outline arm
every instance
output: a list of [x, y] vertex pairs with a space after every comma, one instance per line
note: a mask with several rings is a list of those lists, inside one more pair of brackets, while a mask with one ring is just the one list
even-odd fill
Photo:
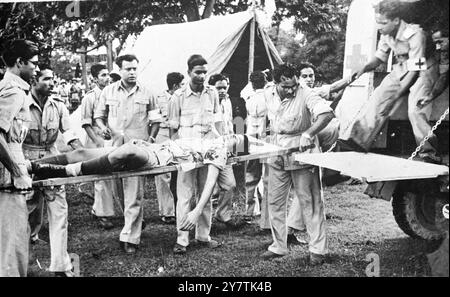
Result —
[[102, 147], [102, 141], [101, 137], [97, 134], [92, 126], [93, 122], [94, 113], [93, 106], [93, 100], [95, 100], [95, 93], [93, 92], [87, 94], [83, 99], [80, 107], [81, 109], [81, 123], [82, 127], [85, 131], [89, 138], [94, 143], [96, 147]]
[[377, 57], [373, 57], [368, 63], [359, 70], [353, 73], [351, 77], [355, 80], [357, 79], [365, 73], [368, 72], [375, 70], [377, 67], [383, 63], [384, 62]]
[[449, 84], [449, 75], [448, 71], [446, 72], [441, 74], [440, 76], [434, 85], [432, 90], [429, 95], [423, 97], [418, 100], [417, 105], [419, 108], [423, 108], [425, 106], [429, 104], [442, 94]]
[[327, 126], [330, 121], [334, 118], [334, 114], [331, 112], [327, 112], [318, 115], [316, 120], [311, 127], [304, 132], [302, 134], [300, 138], [300, 143], [299, 147], [300, 152], [303, 152], [313, 147], [314, 147], [314, 137], [323, 129]]
[[106, 96], [105, 92], [106, 90], [104, 89], [101, 94], [100, 97], [99, 102], [95, 110], [94, 111], [94, 119], [96, 123], [99, 127], [102, 133], [103, 138], [108, 140], [111, 139], [112, 135], [111, 134], [111, 130], [107, 127], [106, 122], [108, 117], [109, 109], [108, 105], [106, 105]]
[[330, 93], [335, 93], [345, 88], [349, 85], [354, 81], [356, 77], [356, 73], [354, 73], [348, 77], [342, 79], [338, 81], [337, 81], [330, 86]]
[[9, 149], [4, 132], [0, 130], [0, 160], [2, 163], [11, 174], [13, 178], [14, 186], [18, 189], [28, 189], [32, 187], [32, 181], [30, 177], [25, 173], [21, 169], [18, 164], [14, 160], [14, 158]]
[[188, 231], [194, 228], [203, 209], [211, 197], [219, 174], [219, 170], [216, 166], [212, 165], [208, 165], [208, 172], [205, 184], [199, 200], [195, 208], [186, 215], [181, 221], [180, 226], [180, 230], [184, 231]]
[[170, 139], [174, 139], [176, 136], [179, 128], [180, 118], [181, 107], [180, 106], [180, 97], [179, 97], [176, 92], [171, 98], [168, 105], [168, 117], [169, 131], [169, 135]]

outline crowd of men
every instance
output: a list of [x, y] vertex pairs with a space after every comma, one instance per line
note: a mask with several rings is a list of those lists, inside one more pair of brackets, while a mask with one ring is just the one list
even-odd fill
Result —
[[[215, 141], [234, 134], [232, 103], [228, 95], [229, 79], [224, 74], [208, 74], [208, 60], [194, 53], [187, 61], [187, 80], [182, 73], [167, 73], [167, 89], [156, 95], [137, 78], [139, 59], [133, 55], [121, 55], [115, 61], [120, 70], [120, 79], [111, 83], [109, 70], [102, 64], [93, 65], [90, 70], [96, 84], [81, 100], [81, 124], [89, 138], [83, 145], [70, 128], [69, 113], [64, 95], [52, 96], [54, 75], [49, 67], [39, 66], [39, 51], [34, 43], [24, 40], [14, 40], [7, 45], [2, 57], [7, 67], [4, 77], [0, 82], [0, 182], [1, 188], [0, 209], [0, 276], [27, 276], [29, 244], [37, 241], [46, 205], [49, 225], [51, 261], [49, 270], [60, 276], [73, 276], [71, 261], [67, 252], [68, 224], [68, 208], [64, 186], [32, 189], [33, 162], [45, 159], [49, 163], [63, 165], [68, 177], [93, 172], [108, 172], [115, 168], [129, 169], [126, 160], [130, 156], [145, 163], [151, 159], [163, 164], [163, 154], [154, 152], [159, 145], [175, 139], [187, 143], [192, 140]], [[276, 66], [271, 74], [273, 81], [263, 71], [255, 71], [249, 75], [250, 88], [245, 96], [247, 113], [246, 134], [284, 148], [297, 148], [302, 153], [351, 150], [368, 151], [376, 135], [399, 103], [399, 98], [408, 93], [408, 113], [417, 143], [421, 142], [430, 129], [431, 102], [448, 86], [448, 39], [442, 38], [442, 32], [433, 35], [439, 51], [426, 51], [426, 34], [420, 26], [403, 22], [396, 1], [382, 1], [377, 7], [377, 22], [381, 37], [375, 56], [361, 70], [331, 85], [315, 86], [315, 67], [307, 62], [300, 65], [283, 64]], [[308, 244], [311, 265], [323, 264], [328, 253], [324, 204], [319, 168], [296, 162], [290, 154], [271, 158], [263, 163], [258, 160], [249, 161], [245, 164], [247, 219], [252, 220], [256, 212], [260, 213], [259, 225], [262, 231], [269, 230], [274, 241], [262, 256], [265, 261], [289, 254], [289, 243]], [[161, 220], [177, 226], [177, 239], [172, 251], [176, 254], [186, 254], [190, 243], [189, 230], [195, 229], [195, 241], [206, 248], [217, 248], [222, 244], [209, 236], [213, 219], [234, 228], [232, 200], [236, 181], [231, 165], [221, 164], [154, 176]], [[143, 216], [144, 176], [122, 178], [119, 183], [108, 181], [95, 182], [95, 200], [92, 211], [104, 229], [113, 228], [111, 218], [114, 214], [113, 196], [124, 198], [124, 222], [119, 240], [125, 253], [136, 254], [144, 225]], [[392, 50], [395, 58], [393, 70], [375, 91], [367, 106], [351, 126], [343, 132], [333, 112], [334, 105], [330, 99], [364, 73], [387, 61]], [[100, 148], [108, 154], [102, 155], [87, 165], [72, 165], [67, 155], [58, 155], [55, 142], [59, 132], [74, 151], [83, 148]], [[435, 136], [423, 148], [418, 155], [425, 161], [440, 162]], [[138, 141], [153, 148], [142, 155], [131, 153], [126, 144]], [[215, 186], [219, 197], [214, 214], [210, 196]], [[256, 190], [260, 180], [264, 185], [262, 193]], [[294, 198], [288, 213], [290, 190]], [[426, 67], [416, 65], [426, 58]]]

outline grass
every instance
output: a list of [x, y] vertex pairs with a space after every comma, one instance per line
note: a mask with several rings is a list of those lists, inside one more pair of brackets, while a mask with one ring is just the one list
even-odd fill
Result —
[[[201, 249], [191, 245], [186, 256], [172, 255], [172, 248], [176, 240], [176, 228], [172, 225], [166, 225], [159, 220], [157, 203], [154, 185], [152, 178], [147, 178], [144, 206], [144, 216], [148, 226], [142, 233], [140, 248], [136, 255], [124, 255], [120, 249], [118, 240], [123, 221], [121, 216], [114, 217], [115, 228], [107, 231], [100, 228], [90, 214], [92, 200], [88, 195], [79, 193], [74, 185], [66, 186], [69, 209], [69, 252], [78, 254], [80, 258], [80, 270], [82, 276], [136, 276], [140, 277], [151, 276], [238, 276], [242, 277], [267, 276], [281, 277], [302, 276], [318, 276], [331, 277], [336, 276], [353, 277], [366, 276], [367, 254], [374, 253], [380, 257], [380, 276], [429, 276], [430, 272], [425, 255], [431, 249], [426, 243], [410, 238], [399, 229], [393, 217], [390, 203], [384, 200], [372, 199], [363, 194], [365, 186], [343, 184], [324, 189], [326, 204], [328, 241], [330, 254], [327, 263], [319, 267], [310, 267], [307, 261], [308, 251], [306, 246], [293, 246], [289, 255], [272, 261], [262, 261], [259, 257], [271, 242], [271, 235], [257, 235], [257, 225], [246, 225], [239, 230], [229, 231], [222, 225], [213, 225], [212, 236], [225, 243], [222, 247], [214, 250]], [[40, 262], [42, 269], [34, 262], [30, 268], [30, 276], [51, 276], [47, 270], [49, 265], [49, 244], [40, 244], [33, 247], [34, 253]], [[242, 216], [244, 208], [244, 203], [236, 192], [234, 204], [236, 216]], [[40, 237], [48, 243], [48, 230], [45, 226], [41, 231]], [[91, 186], [87, 194], [93, 194]]]

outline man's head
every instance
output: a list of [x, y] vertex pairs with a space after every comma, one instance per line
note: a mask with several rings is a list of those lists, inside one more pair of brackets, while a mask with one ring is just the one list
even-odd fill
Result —
[[37, 46], [32, 42], [27, 40], [19, 39], [11, 42], [6, 45], [4, 51], [2, 55], [3, 60], [8, 68], [15, 69], [15, 71], [24, 81], [30, 82], [31, 78], [35, 75], [35, 72], [39, 70], [38, 64], [38, 50]]
[[115, 62], [120, 69], [121, 80], [128, 84], [135, 84], [137, 80], [137, 69], [139, 61], [135, 55], [122, 55], [117, 58]]
[[197, 85], [203, 85], [205, 81], [207, 72], [208, 71], [207, 66], [207, 61], [200, 55], [192, 55], [188, 60], [187, 62], [188, 66], [188, 74], [190, 78], [192, 84]]
[[48, 97], [52, 93], [54, 86], [54, 79], [53, 72], [49, 67], [45, 67], [43, 65], [41, 70], [36, 72], [36, 75], [33, 84], [33, 88], [37, 94], [43, 97]]
[[291, 64], [282, 64], [275, 67], [273, 71], [273, 77], [276, 84], [277, 90], [279, 95], [281, 99], [289, 98], [293, 98], [297, 91], [298, 87], [298, 83], [296, 75], [296, 67]]
[[304, 87], [306, 86], [310, 88], [313, 88], [315, 81], [315, 66], [307, 62], [300, 63], [298, 67], [298, 71], [299, 81], [300, 86]]
[[227, 96], [228, 91], [229, 87], [229, 81], [228, 77], [222, 74], [215, 74], [210, 77], [208, 84], [215, 87], [219, 95], [219, 99], [221, 100], [226, 98]]
[[394, 36], [398, 30], [402, 19], [403, 7], [399, 0], [384, 0], [375, 6], [376, 21], [378, 30], [381, 34]]
[[173, 91], [175, 91], [181, 87], [184, 79], [184, 75], [178, 72], [172, 72], [167, 74], [166, 80], [168, 88], [168, 90]]
[[261, 71], [255, 71], [251, 73], [249, 79], [251, 83], [254, 90], [263, 89], [267, 81], [266, 79], [266, 75]]
[[109, 73], [108, 69], [107, 69], [106, 65], [100, 64], [94, 64], [91, 68], [91, 74], [94, 79], [94, 81], [101, 89], [108, 85], [110, 80]]

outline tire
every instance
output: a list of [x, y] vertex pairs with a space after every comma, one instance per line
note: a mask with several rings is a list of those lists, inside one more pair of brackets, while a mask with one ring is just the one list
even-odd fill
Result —
[[394, 216], [397, 223], [401, 230], [411, 237], [431, 241], [435, 241], [443, 239], [448, 228], [448, 220], [445, 219], [441, 209], [448, 201], [448, 193], [444, 193], [438, 192], [439, 186], [431, 180], [420, 180], [418, 181], [407, 181], [399, 183], [394, 193], [392, 203]]

